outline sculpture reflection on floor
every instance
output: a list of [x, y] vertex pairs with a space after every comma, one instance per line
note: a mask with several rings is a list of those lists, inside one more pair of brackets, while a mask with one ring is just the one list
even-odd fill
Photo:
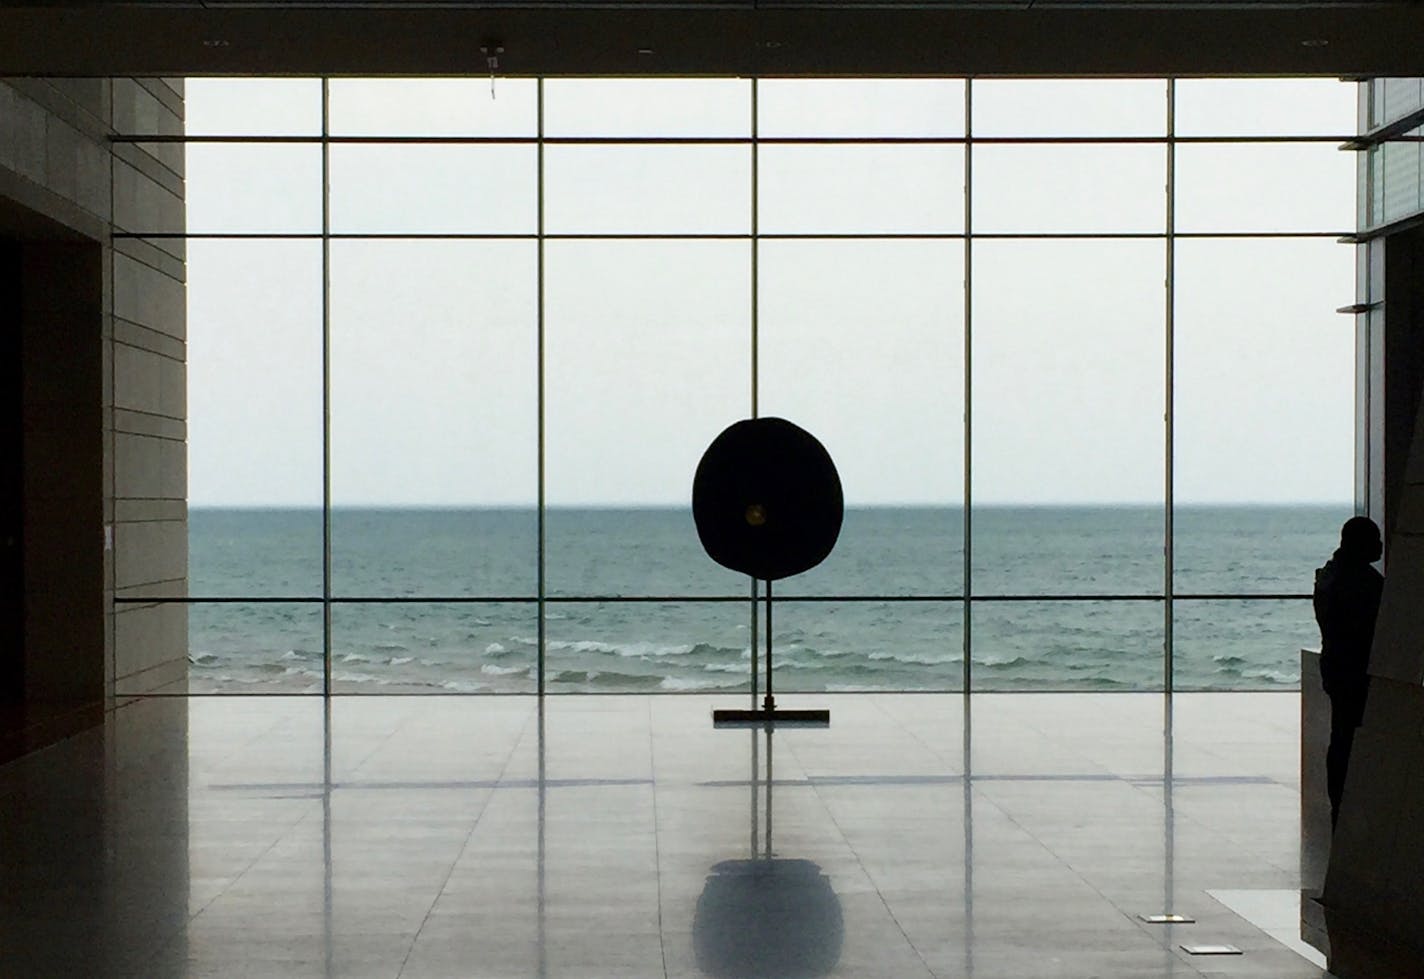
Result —
[[772, 845], [772, 731], [769, 725], [764, 732], [766, 751], [766, 809], [764, 849], [757, 824], [757, 739], [764, 735], [753, 729], [751, 858], [722, 861], [713, 866], [697, 904], [693, 926], [693, 941], [697, 965], [705, 974], [723, 979], [808, 979], [830, 973], [839, 962], [845, 936], [841, 904], [820, 866], [806, 859], [776, 859]]

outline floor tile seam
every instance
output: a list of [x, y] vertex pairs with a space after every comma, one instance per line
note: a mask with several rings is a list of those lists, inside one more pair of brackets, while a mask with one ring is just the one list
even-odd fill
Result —
[[189, 912], [188, 921], [193, 922], [248, 875], [256, 865], [266, 858], [278, 845], [287, 840], [289, 834], [322, 809], [315, 805], [317, 799], [310, 799], [307, 810], [288, 822], [266, 846], [242, 867], [242, 869], [215, 892], [195, 911]]
[[[1148, 931], [1143, 923], [1132, 918], [1098, 887], [1076, 868], [1065, 860], [1058, 852], [1025, 826], [1010, 813], [1005, 812], [1006, 818], [1022, 832], [1033, 840], [1041, 847], [1068, 873], [1077, 879], [1107, 905], [1131, 923], [1136, 925], [1138, 930], [1152, 945], [1161, 947], [1156, 935]], [[1183, 964], [1198, 974], [1203, 974], [1190, 962], [1177, 955]]]
[[[1192, 827], [1220, 843], [1228, 844], [1233, 848], [1250, 855], [1255, 855], [1256, 849], [1247, 842], [1229, 833], [1223, 832], [1199, 818], [1172, 805], [1170, 811], [1174, 826], [1182, 822], [1188, 823]], [[1284, 867], [1269, 858], [1260, 856], [1257, 862], [1287, 874], [1299, 874], [1299, 867]], [[1146, 795], [1151, 799], [1153, 786], [1147, 783], [1134, 783], [1134, 789]], [[1162, 788], [1164, 793], [1168, 791], [1165, 778]], [[1161, 803], [1166, 806], [1165, 793]]]
[[[373, 744], [361, 759], [350, 770], [353, 778], [357, 776], [365, 765], [369, 764], [374, 757], [394, 740], [401, 729], [408, 720], [410, 715], [406, 713], [397, 723], [393, 724], [377, 742]], [[324, 718], [330, 736], [327, 740], [328, 750], [333, 746], [336, 738], [333, 728], [330, 699], [328, 697]], [[328, 786], [330, 783], [330, 768], [328, 764]]]
[[[874, 696], [871, 701], [875, 708], [895, 725], [911, 740], [917, 743], [927, 751], [931, 757], [936, 759], [943, 765], [948, 766], [952, 765], [952, 759], [947, 756], [942, 749], [928, 742], [912, 728], [907, 725], [883, 703], [884, 697], [880, 696]], [[963, 733], [964, 725], [961, 723], [961, 747], [959, 763], [962, 768], [963, 761]], [[964, 699], [964, 694], [951, 694], [958, 697]], [[968, 773], [960, 772], [961, 776]], [[967, 711], [964, 716], [968, 716]]]
[[[440, 885], [421, 919], [421, 924], [412, 937], [396, 973], [396, 979], [404, 975], [409, 964], [411, 956], [427, 926], [435, 909], [444, 893], [483, 818], [495, 796], [492, 791], [485, 795], [479, 810], [471, 824], [463, 842], [451, 862]], [[527, 714], [519, 735], [513, 741], [498, 777], [501, 781], [509, 771], [520, 747], [528, 736], [531, 724], [537, 724], [538, 736], [542, 739], [542, 722], [544, 715], [544, 705], [541, 700], [534, 710]]]
[[[236, 739], [227, 750], [220, 752], [215, 760], [219, 764], [225, 764], [230, 760], [237, 757], [253, 745], [270, 738], [284, 724], [293, 719], [288, 715], [278, 715], [248, 737]], [[194, 698], [188, 698], [189, 711], [194, 705]], [[207, 708], [211, 702], [204, 700], [197, 700]], [[188, 737], [191, 742], [191, 720]]]
[[[874, 889], [877, 898], [892, 922], [900, 933], [906, 945], [920, 962], [926, 976], [937, 977], [919, 947], [911, 940], [902, 923], [891, 908], [882, 890], [865, 865], [859, 852], [852, 845], [849, 838], [822, 793], [820, 787], [812, 782], [812, 789], [819, 803], [834, 827], [844, 847], [854, 858], [862, 876]], [[804, 772], [804, 766], [797, 754], [793, 741], [788, 741], [785, 750], [789, 750]]]
[[[279, 845], [287, 840], [292, 832], [324, 808], [315, 805], [317, 798], [311, 797], [304, 800], [311, 804], [302, 807], [297, 816], [286, 822], [268, 845], [258, 853], [234, 876], [195, 911], [190, 913], [189, 920], [193, 921], [242, 880], [264, 859]], [[260, 733], [234, 747], [231, 752], [224, 752], [224, 758], [235, 757], [241, 750], [260, 740], [271, 736], [282, 724], [292, 718], [283, 715]], [[323, 715], [324, 723], [330, 716], [325, 710]]]
[[668, 977], [667, 944], [663, 918], [663, 895], [662, 876], [661, 833], [659, 815], [656, 758], [656, 742], [653, 736], [655, 719], [653, 715], [653, 698], [646, 698], [648, 730], [648, 758], [651, 787], [655, 876], [656, 885], [657, 919], [660, 957], [664, 979]]

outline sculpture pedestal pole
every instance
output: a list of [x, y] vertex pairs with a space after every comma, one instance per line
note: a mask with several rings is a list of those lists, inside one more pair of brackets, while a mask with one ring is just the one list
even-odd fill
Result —
[[712, 711], [714, 728], [745, 728], [763, 726], [769, 731], [777, 725], [785, 726], [820, 728], [830, 727], [829, 709], [776, 709], [773, 688], [773, 607], [772, 581], [766, 580], [766, 608], [765, 693], [761, 708], [744, 709], [720, 709]]

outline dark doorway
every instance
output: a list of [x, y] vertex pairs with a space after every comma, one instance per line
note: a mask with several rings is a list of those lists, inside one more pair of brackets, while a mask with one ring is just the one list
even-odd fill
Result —
[[105, 691], [104, 410], [104, 252], [100, 244], [0, 198], [0, 448], [4, 458], [0, 470], [0, 761], [52, 742], [102, 720]]

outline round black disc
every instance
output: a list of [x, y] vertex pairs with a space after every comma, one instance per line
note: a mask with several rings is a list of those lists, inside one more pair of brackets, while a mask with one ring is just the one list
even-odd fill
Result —
[[709, 446], [697, 467], [692, 494], [693, 513], [700, 540], [709, 556], [724, 567], [765, 580], [776, 580], [810, 570], [830, 554], [837, 540], [843, 517], [843, 492], [836, 469], [827, 451], [814, 436], [783, 418], [769, 417], [739, 421], [722, 432]]

